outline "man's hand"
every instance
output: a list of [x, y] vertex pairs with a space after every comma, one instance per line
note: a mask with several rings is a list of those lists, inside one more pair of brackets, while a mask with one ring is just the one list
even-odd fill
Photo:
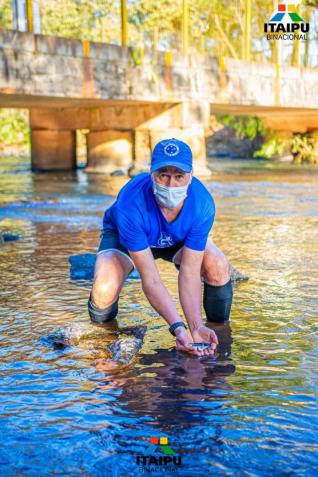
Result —
[[201, 342], [205, 341], [201, 339], [197, 341], [193, 340], [190, 333], [186, 329], [182, 327], [178, 327], [175, 331], [176, 339], [176, 346], [177, 350], [187, 352], [194, 355], [198, 356], [202, 356], [214, 354], [214, 350], [210, 348], [203, 350], [198, 349], [191, 345], [191, 343], [196, 342]]
[[218, 344], [218, 339], [215, 332], [211, 329], [203, 325], [202, 325], [192, 331], [191, 334], [194, 342], [198, 343], [202, 342], [206, 343], [210, 343], [210, 347], [203, 351], [205, 355], [213, 356], [215, 353], [216, 348]]

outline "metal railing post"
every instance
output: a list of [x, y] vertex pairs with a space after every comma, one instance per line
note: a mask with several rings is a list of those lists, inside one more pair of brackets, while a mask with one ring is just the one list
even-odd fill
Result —
[[26, 0], [26, 5], [27, 23], [27, 31], [29, 32], [33, 32], [33, 0]]
[[128, 28], [127, 9], [127, 4], [126, 0], [121, 0], [121, 45], [123, 46], [127, 46], [128, 40]]

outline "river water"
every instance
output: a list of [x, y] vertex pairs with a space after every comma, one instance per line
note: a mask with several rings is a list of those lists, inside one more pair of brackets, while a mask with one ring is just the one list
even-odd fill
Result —
[[[171, 465], [146, 469], [136, 463], [136, 457], [149, 452], [149, 437], [167, 437], [169, 446], [183, 460], [176, 473], [185, 476], [317, 476], [318, 460], [318, 341], [317, 337], [318, 291], [318, 169], [264, 162], [219, 160], [211, 162], [212, 178], [204, 183], [215, 198], [217, 213], [211, 237], [227, 255], [234, 266], [251, 278], [236, 285], [230, 324], [214, 326], [220, 341], [217, 357], [211, 359], [199, 359], [176, 352], [165, 322], [151, 307], [141, 291], [140, 279], [127, 279], [121, 294], [118, 320], [109, 326], [109, 341], [113, 340], [117, 327], [140, 324], [148, 326], [144, 344], [135, 361], [128, 365], [113, 366], [104, 358], [103, 344], [55, 350], [46, 345], [42, 338], [60, 326], [88, 320], [86, 304], [91, 282], [84, 280], [71, 280], [69, 272], [68, 256], [96, 250], [103, 213], [128, 178], [122, 177], [108, 178], [79, 170], [75, 173], [31, 174], [28, 161], [17, 158], [0, 158], [0, 229], [20, 234], [21, 240], [0, 244], [1, 405], [0, 476], [95, 476], [176, 475]], [[172, 264], [157, 260], [161, 275], [172, 296], [177, 300], [177, 272]], [[164, 455], [154, 446], [150, 448], [150, 455]]]

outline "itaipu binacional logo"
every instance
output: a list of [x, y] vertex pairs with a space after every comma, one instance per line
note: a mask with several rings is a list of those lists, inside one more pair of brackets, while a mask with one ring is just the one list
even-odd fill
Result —
[[293, 0], [293, 3], [287, 0], [284, 2], [278, 3], [277, 10], [268, 23], [264, 23], [264, 32], [266, 35], [267, 40], [307, 40], [307, 34], [309, 31], [309, 23], [306, 23], [297, 11], [297, 6], [302, 2]]
[[151, 437], [147, 439], [149, 444], [142, 455], [136, 455], [136, 463], [139, 467], [139, 471], [142, 473], [156, 472], [160, 471], [164, 473], [169, 472], [176, 472], [182, 464], [182, 456], [178, 455], [175, 450], [171, 448], [167, 437]]

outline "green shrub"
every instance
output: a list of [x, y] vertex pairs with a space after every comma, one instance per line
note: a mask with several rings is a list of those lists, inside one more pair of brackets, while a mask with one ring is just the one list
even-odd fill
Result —
[[4, 148], [6, 146], [30, 146], [30, 139], [28, 119], [28, 115], [26, 111], [6, 109], [0, 109], [0, 148]]
[[280, 138], [276, 132], [272, 131], [269, 135], [268, 139], [266, 139], [260, 149], [254, 152], [253, 157], [257, 158], [261, 158], [270, 159], [279, 156], [283, 154], [285, 145], [284, 146], [284, 141]]
[[299, 163], [308, 162], [313, 163], [317, 161], [316, 156], [315, 158], [314, 153], [315, 139], [309, 131], [305, 133], [294, 133], [293, 136], [291, 148], [291, 151], [293, 155], [295, 163]]
[[217, 116], [218, 121], [226, 126], [233, 128], [235, 131], [237, 138], [242, 140], [246, 138], [251, 141], [253, 141], [260, 135], [264, 135], [266, 131], [264, 124], [261, 118], [256, 117], [252, 116], [242, 116], [222, 115]]
[[279, 156], [283, 153], [285, 146], [285, 141], [283, 141], [275, 131], [265, 127], [263, 120], [261, 118], [252, 116], [238, 116], [226, 115], [217, 117], [218, 121], [224, 125], [234, 129], [237, 138], [241, 140], [248, 139], [251, 143], [253, 158], [261, 158], [270, 159]]

